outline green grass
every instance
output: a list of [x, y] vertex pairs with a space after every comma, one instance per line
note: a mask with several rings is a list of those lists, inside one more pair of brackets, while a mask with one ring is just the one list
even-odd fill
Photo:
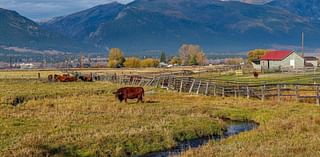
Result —
[[[111, 94], [118, 86], [107, 83], [44, 83], [36, 81], [25, 81], [17, 80], [15, 81], [1, 81], [0, 84], [6, 87], [1, 89], [2, 97], [8, 97], [13, 93], [18, 96], [25, 96], [29, 93], [33, 98], [26, 101], [17, 107], [6, 104], [2, 104], [0, 110], [0, 121], [1, 127], [0, 134], [2, 138], [0, 144], [0, 153], [5, 156], [13, 154], [19, 156], [23, 154], [41, 156], [45, 154], [63, 156], [123, 156], [128, 154], [139, 155], [153, 151], [157, 151], [174, 146], [175, 142], [213, 134], [220, 134], [224, 124], [217, 119], [211, 119], [209, 115], [205, 114], [205, 108], [198, 110], [196, 105], [184, 100], [187, 96], [178, 97], [173, 93], [168, 93], [161, 90], [147, 88], [147, 92], [152, 90], [155, 94], [147, 95], [147, 100], [160, 101], [157, 103], [136, 104], [132, 102], [129, 104], [121, 104], [115, 100], [114, 96]], [[99, 90], [106, 90], [107, 92], [96, 94]], [[177, 103], [169, 103], [173, 100]]]
[[[247, 156], [320, 156], [320, 150], [319, 146], [320, 142], [319, 138], [320, 124], [320, 118], [319, 107], [302, 104], [279, 104], [275, 105], [269, 105], [269, 109], [265, 109], [265, 111], [259, 111], [253, 114], [253, 118], [260, 122], [262, 122], [259, 128], [253, 131], [241, 134], [227, 139], [220, 142], [212, 142], [200, 148], [187, 151], [181, 156], [192, 156], [196, 157], [207, 156], [240, 156], [238, 157]], [[271, 111], [272, 114], [267, 113]]]
[[206, 146], [186, 152], [185, 156], [266, 156], [270, 155], [277, 156], [319, 156], [320, 134], [320, 111], [318, 106], [294, 103], [277, 103], [270, 101], [263, 102], [238, 98], [222, 98], [190, 95], [146, 87], [146, 100], [153, 103], [143, 103], [137, 104], [131, 100], [129, 104], [119, 103], [111, 93], [121, 86], [104, 82], [86, 83], [79, 82], [73, 83], [49, 83], [31, 80], [0, 80], [0, 99], [11, 97], [27, 97], [26, 101], [16, 107], [2, 102], [0, 106], [0, 156], [117, 156], [140, 155], [173, 147], [180, 141], [213, 134], [221, 134], [226, 124], [218, 117], [226, 117], [237, 120], [253, 120], [261, 124], [257, 130], [241, 134], [219, 142], [211, 142]]
[[206, 73], [198, 75], [193, 76], [197, 78], [210, 79], [222, 81], [227, 81], [243, 83], [250, 83], [257, 84], [268, 83], [266, 84], [275, 83], [303, 83], [307, 84], [312, 83], [310, 84], [316, 83], [320, 83], [320, 73], [316, 72], [318, 73], [312, 74], [314, 73], [300, 74], [296, 74], [290, 73], [292, 74], [282, 73], [273, 73], [261, 74], [260, 73], [259, 78], [254, 78], [253, 74], [247, 74], [240, 76], [238, 76], [234, 74], [230, 74], [218, 75], [217, 73], [211, 74], [213, 73]]

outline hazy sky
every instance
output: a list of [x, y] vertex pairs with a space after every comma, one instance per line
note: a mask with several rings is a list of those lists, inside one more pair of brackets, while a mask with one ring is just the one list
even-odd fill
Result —
[[[32, 19], [35, 20], [47, 19], [58, 16], [68, 15], [68, 14], [83, 10], [100, 4], [104, 4], [109, 3], [115, 1], [117, 1], [121, 3], [128, 3], [134, 0], [0, 0], [0, 8], [6, 8], [4, 9], [14, 10], [18, 12], [22, 15]], [[241, 0], [239, 1], [252, 2], [256, 2], [269, 1], [267, 0]]]
[[0, 8], [6, 8], [4, 9], [14, 10], [18, 12], [22, 15], [32, 19], [35, 20], [46, 19], [58, 16], [62, 16], [65, 15], [86, 9], [100, 4], [104, 4], [109, 3], [115, 1], [117, 1], [121, 3], [127, 3], [133, 0], [0, 0]]

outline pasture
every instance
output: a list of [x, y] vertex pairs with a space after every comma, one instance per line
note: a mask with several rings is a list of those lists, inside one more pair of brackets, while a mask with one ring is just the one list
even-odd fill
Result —
[[[120, 85], [103, 82], [77, 82], [67, 83], [49, 82], [33, 79], [18, 79], [0, 79], [0, 156], [137, 156], [174, 147], [177, 142], [215, 134], [221, 134], [226, 125], [223, 119], [230, 119], [243, 121], [252, 120], [260, 124], [259, 128], [218, 142], [212, 141], [208, 145], [185, 152], [182, 156], [320, 156], [320, 108], [316, 105], [291, 102], [283, 102], [248, 100], [243, 98], [202, 96], [175, 92], [149, 87], [145, 88], [146, 92], [146, 103], [135, 103], [136, 100], [132, 100], [127, 104], [118, 102], [112, 93], [118, 89]], [[22, 73], [15, 72], [12, 76], [18, 76]]]
[[252, 73], [238, 76], [232, 73], [216, 73], [218, 72], [211, 73], [207, 72], [209, 73], [195, 74], [194, 73], [193, 77], [204, 79], [208, 79], [220, 81], [225, 81], [243, 83], [260, 84], [267, 83], [304, 83], [308, 84], [313, 83], [320, 83], [320, 72], [296, 73], [269, 73], [261, 74], [260, 73], [259, 78], [255, 78]]

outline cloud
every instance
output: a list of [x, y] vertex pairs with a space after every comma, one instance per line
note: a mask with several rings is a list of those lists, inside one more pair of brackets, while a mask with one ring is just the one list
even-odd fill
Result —
[[[46, 19], [58, 16], [61, 16], [86, 9], [100, 4], [104, 4], [109, 3], [114, 1], [116, 0], [0, 0], [0, 8], [6, 8], [4, 9], [14, 10], [18, 12], [22, 15], [32, 19], [35, 20]], [[127, 3], [133, 1], [131, 0], [117, 0], [118, 2], [123, 3]]]

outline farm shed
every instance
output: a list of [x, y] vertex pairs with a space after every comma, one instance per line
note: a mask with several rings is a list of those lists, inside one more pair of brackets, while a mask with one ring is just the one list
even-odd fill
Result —
[[261, 66], [263, 70], [280, 70], [284, 68], [295, 69], [304, 68], [305, 64], [304, 63], [304, 58], [299, 55], [293, 51], [289, 50], [282, 50], [278, 51], [270, 51], [260, 58], [261, 62]]
[[261, 61], [258, 59], [254, 59], [251, 64], [253, 65], [253, 69], [256, 71], [261, 72], [261, 68], [262, 70], [261, 65]]
[[304, 56], [305, 64], [305, 65], [309, 65], [315, 68], [317, 68], [319, 63], [318, 58], [311, 56], [306, 56], [305, 58]]

